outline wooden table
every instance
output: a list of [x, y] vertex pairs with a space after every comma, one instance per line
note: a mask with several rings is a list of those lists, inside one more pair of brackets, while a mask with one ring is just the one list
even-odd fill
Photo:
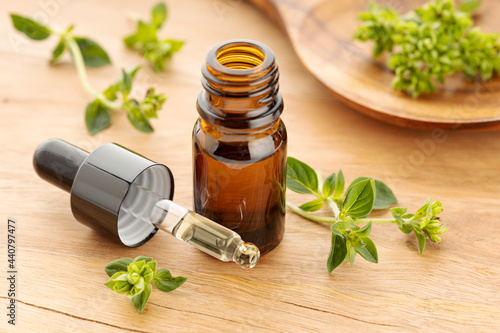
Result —
[[[144, 61], [134, 52], [125, 49], [121, 39], [134, 28], [125, 18], [130, 11], [146, 17], [153, 2], [131, 1], [30, 1], [1, 3], [0, 40], [1, 161], [0, 166], [1, 252], [0, 301], [3, 314], [7, 312], [7, 217], [15, 219], [17, 227], [17, 330], [7, 323], [7, 316], [2, 314], [0, 331], [26, 332], [113, 332], [232, 331], [241, 332], [364, 331], [491, 332], [500, 331], [500, 184], [500, 133], [417, 131], [390, 126], [360, 115], [334, 98], [303, 69], [283, 33], [250, 5], [238, 0], [170, 1], [170, 18], [161, 35], [186, 40], [186, 45], [164, 73], [156, 74], [143, 68], [134, 87], [140, 91], [153, 84], [169, 98], [157, 121], [153, 122], [156, 132], [148, 136], [132, 129], [122, 111], [113, 113], [113, 127], [94, 137], [88, 136], [83, 122], [84, 108], [90, 97], [82, 88], [70, 60], [53, 67], [46, 64], [56, 40], [32, 43], [13, 30], [7, 12], [16, 12], [48, 20], [49, 24], [65, 27], [75, 23], [75, 33], [95, 38], [108, 49], [114, 65], [88, 71], [93, 84], [102, 89], [120, 75], [120, 67], [129, 68]], [[371, 235], [378, 247], [380, 262], [375, 265], [360, 259], [351, 267], [345, 263], [329, 277], [326, 267], [330, 238], [329, 226], [317, 225], [288, 212], [285, 238], [280, 247], [263, 257], [255, 269], [245, 271], [230, 263], [222, 263], [165, 234], [159, 234], [143, 246], [131, 249], [112, 242], [75, 221], [69, 209], [69, 195], [39, 179], [32, 168], [32, 153], [41, 141], [57, 136], [91, 151], [104, 142], [117, 142], [170, 167], [175, 175], [177, 203], [192, 207], [191, 130], [196, 118], [195, 101], [200, 88], [200, 68], [207, 50], [217, 42], [234, 38], [249, 38], [264, 42], [275, 51], [281, 70], [281, 89], [287, 106], [283, 117], [289, 132], [289, 155], [302, 159], [325, 174], [342, 168], [348, 182], [361, 174], [385, 180], [396, 192], [401, 206], [414, 210], [430, 196], [444, 203], [443, 223], [449, 228], [440, 245], [428, 245], [424, 254], [418, 255], [416, 237], [403, 235], [394, 225], [375, 225]], [[174, 274], [189, 277], [179, 290], [166, 294], [154, 290], [144, 313], [139, 316], [126, 297], [111, 292], [102, 284], [108, 279], [102, 267], [114, 258], [150, 255]], [[288, 201], [301, 204], [305, 198], [288, 192]]]

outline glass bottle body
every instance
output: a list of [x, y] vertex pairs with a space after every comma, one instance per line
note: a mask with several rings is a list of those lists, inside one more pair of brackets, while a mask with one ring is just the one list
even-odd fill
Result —
[[194, 199], [196, 212], [231, 229], [258, 246], [262, 254], [269, 252], [281, 242], [284, 232], [285, 214], [286, 147], [287, 143], [286, 128], [280, 119], [267, 130], [250, 133], [222, 133], [200, 118], [195, 125], [193, 133]]
[[283, 102], [278, 83], [279, 73], [273, 52], [264, 44], [247, 40], [234, 40], [218, 44], [210, 50], [202, 69], [202, 81], [203, 89], [198, 96], [197, 109], [200, 116], [193, 129], [194, 207], [196, 212], [233, 230], [259, 247], [261, 254], [265, 254], [277, 246], [283, 238], [285, 218], [285, 190], [287, 133], [280, 116], [283, 110]]

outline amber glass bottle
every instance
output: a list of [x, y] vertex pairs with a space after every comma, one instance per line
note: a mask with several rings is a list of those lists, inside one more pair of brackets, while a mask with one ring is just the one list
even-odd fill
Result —
[[240, 234], [242, 238], [256, 244], [263, 255], [274, 248], [281, 242], [284, 233], [285, 211], [286, 144], [287, 140], [286, 130], [280, 116], [283, 110], [283, 102], [278, 87], [279, 72], [273, 52], [264, 44], [248, 40], [232, 40], [217, 45], [208, 52], [206, 62], [202, 68], [202, 82], [203, 88], [198, 97], [197, 106], [200, 117], [195, 124], [193, 134], [194, 198], [194, 204], [196, 212], [229, 228]]

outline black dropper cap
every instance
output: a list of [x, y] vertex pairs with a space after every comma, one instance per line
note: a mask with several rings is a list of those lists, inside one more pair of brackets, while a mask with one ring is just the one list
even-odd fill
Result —
[[155, 234], [157, 229], [150, 221], [148, 216], [156, 202], [162, 199], [173, 199], [174, 183], [172, 172], [165, 165], [156, 163], [115, 143], [106, 143], [90, 153], [60, 139], [51, 139], [44, 142], [36, 149], [33, 159], [34, 169], [41, 178], [55, 185], [71, 194], [71, 208], [74, 216], [80, 222], [119, 241], [130, 248], [143, 244]]

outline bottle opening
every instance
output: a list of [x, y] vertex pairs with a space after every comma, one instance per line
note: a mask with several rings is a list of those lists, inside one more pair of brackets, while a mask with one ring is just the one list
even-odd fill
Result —
[[275, 56], [271, 49], [266, 45], [256, 41], [240, 39], [220, 43], [211, 48], [208, 52], [205, 63], [202, 67], [202, 81], [203, 89], [198, 98], [197, 108], [201, 117], [210, 124], [217, 125], [219, 129], [224, 128], [247, 130], [272, 126], [278, 120], [283, 108], [281, 95], [279, 93], [279, 71], [275, 60]]
[[228, 68], [236, 70], [246, 70], [254, 68], [260, 65], [264, 62], [265, 56], [263, 51], [255, 45], [243, 44], [237, 43], [239, 44], [232, 44], [222, 47], [218, 52], [216, 56], [218, 62], [222, 65]]

